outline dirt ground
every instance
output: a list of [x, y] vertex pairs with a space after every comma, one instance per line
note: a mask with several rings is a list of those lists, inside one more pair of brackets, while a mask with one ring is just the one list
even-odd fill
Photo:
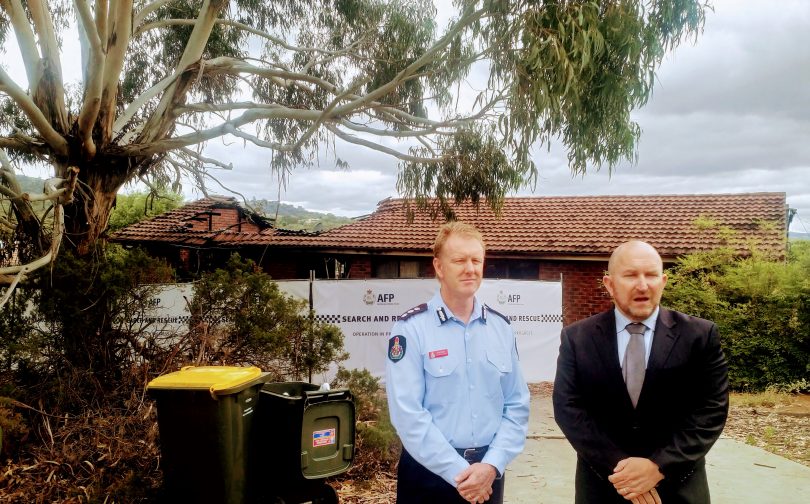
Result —
[[745, 395], [732, 394], [729, 417], [723, 435], [747, 444], [758, 447], [810, 467], [810, 394], [789, 396], [781, 403], [766, 400], [764, 404], [748, 404]]
[[[810, 395], [762, 395], [732, 394], [730, 414], [722, 436], [754, 446], [759, 447], [804, 465], [810, 467]], [[393, 502], [396, 488], [395, 474], [387, 473], [380, 473], [368, 481], [345, 481], [333, 483], [339, 494], [341, 503], [352, 504], [380, 504]], [[550, 397], [552, 390], [552, 383], [529, 384], [532, 397]]]
[[[810, 394], [795, 395], [766, 393], [762, 394], [748, 394], [732, 393], [730, 399], [731, 405], [728, 420], [723, 432], [723, 436], [763, 449], [810, 467]], [[549, 397], [554, 387], [550, 382], [528, 384], [533, 397]]]

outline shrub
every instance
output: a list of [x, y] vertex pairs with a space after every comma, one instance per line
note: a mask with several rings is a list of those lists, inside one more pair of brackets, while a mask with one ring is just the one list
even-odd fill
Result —
[[380, 386], [379, 379], [375, 378], [368, 370], [348, 370], [340, 368], [334, 381], [334, 386], [349, 388], [354, 396], [357, 420], [356, 427], [357, 431], [356, 450], [354, 464], [347, 477], [363, 480], [370, 478], [381, 471], [390, 471], [398, 459], [401, 447], [395, 431], [390, 421], [385, 396]]
[[273, 373], [277, 379], [290, 379], [299, 380], [326, 371], [331, 363], [344, 360], [349, 357], [343, 350], [343, 335], [337, 326], [314, 322], [314, 316], [306, 311], [307, 303], [283, 294], [269, 276], [258, 269], [253, 261], [242, 261], [238, 254], [233, 254], [224, 268], [203, 274], [194, 286], [194, 298], [190, 306], [191, 312], [190, 331], [182, 352], [187, 360], [196, 364], [247, 364], [256, 366]]
[[806, 380], [810, 373], [810, 242], [797, 242], [792, 244], [787, 260], [765, 256], [754, 247], [748, 257], [735, 257], [728, 248], [682, 257], [668, 273], [670, 280], [664, 294], [664, 304], [678, 310], [712, 320], [718, 324], [724, 349], [729, 365], [729, 378], [731, 387], [736, 390], [760, 391], [771, 385], [788, 385]]

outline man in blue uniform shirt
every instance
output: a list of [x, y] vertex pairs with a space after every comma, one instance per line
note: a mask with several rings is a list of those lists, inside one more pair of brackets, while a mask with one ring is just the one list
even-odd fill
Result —
[[507, 318], [479, 302], [475, 295], [482, 281], [485, 247], [480, 233], [470, 225], [454, 222], [441, 226], [433, 248], [433, 265], [441, 287], [431, 300], [406, 312], [394, 326], [389, 340], [386, 373], [386, 387], [391, 420], [404, 446], [398, 469], [397, 503], [401, 504], [416, 503], [501, 503], [503, 499], [504, 473], [506, 466], [523, 450], [529, 414], [529, 393], [519, 365], [514, 336]]

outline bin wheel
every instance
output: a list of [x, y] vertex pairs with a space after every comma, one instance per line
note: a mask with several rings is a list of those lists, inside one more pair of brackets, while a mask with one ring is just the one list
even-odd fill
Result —
[[318, 495], [312, 500], [313, 504], [338, 504], [339, 501], [337, 492], [331, 486], [324, 484]]
[[337, 492], [330, 485], [324, 484], [317, 487], [304, 490], [291, 495], [277, 496], [272, 499], [268, 504], [301, 504], [305, 503], [318, 504], [338, 504], [339, 500]]

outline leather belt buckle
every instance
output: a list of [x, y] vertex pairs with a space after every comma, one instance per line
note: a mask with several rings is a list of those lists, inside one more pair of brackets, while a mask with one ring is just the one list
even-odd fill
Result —
[[476, 448], [469, 448], [465, 449], [462, 455], [464, 459], [468, 461], [469, 462], [471, 458], [475, 455], [478, 449]]

